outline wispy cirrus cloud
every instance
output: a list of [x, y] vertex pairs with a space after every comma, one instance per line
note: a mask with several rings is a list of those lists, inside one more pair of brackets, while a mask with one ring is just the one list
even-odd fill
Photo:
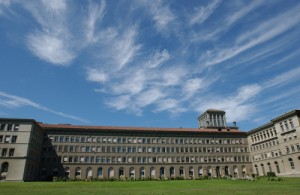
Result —
[[50, 35], [46, 33], [40, 32], [36, 32], [27, 36], [27, 44], [30, 50], [38, 57], [52, 64], [57, 65], [69, 65], [69, 64], [75, 57], [74, 51], [73, 53], [68, 46], [68, 43], [64, 40], [56, 36]]
[[9, 8], [11, 4], [11, 1], [9, 0], [0, 0], [0, 16], [3, 15], [5, 15], [5, 13]]
[[171, 56], [170, 55], [168, 51], [169, 50], [164, 49], [164, 50], [160, 52], [161, 51], [157, 51], [149, 57], [149, 59], [146, 63], [146, 67], [155, 68], [157, 67], [166, 61], [170, 59]]
[[152, 16], [153, 21], [155, 22], [156, 29], [160, 32], [162, 32], [167, 29], [170, 23], [175, 20], [176, 16], [175, 15], [170, 8], [169, 5], [164, 2], [160, 0], [153, 0], [155, 1], [147, 2], [145, 5], [150, 7], [150, 12]]
[[299, 12], [300, 7], [298, 6], [291, 10], [278, 16], [277, 17], [262, 23], [252, 30], [247, 33], [244, 33], [237, 38], [233, 46], [224, 49], [218, 48], [214, 50], [209, 50], [202, 56], [201, 61], [204, 61], [205, 66], [210, 66], [221, 63], [234, 57], [240, 54], [245, 51], [270, 40], [292, 28], [299, 24], [300, 13]]
[[251, 85], [246, 85], [239, 88], [235, 92], [230, 95], [225, 95], [227, 96], [208, 94], [213, 98], [209, 98], [205, 96], [206, 101], [197, 101], [194, 105], [196, 109], [200, 112], [201, 112], [210, 108], [217, 108], [222, 110], [226, 110], [227, 114], [227, 117], [228, 121], [245, 120], [248, 116], [253, 114], [256, 110], [256, 106], [254, 102], [256, 96], [261, 92], [262, 88], [259, 84], [249, 84]]
[[67, 6], [66, 1], [43, 1], [39, 2], [33, 1], [34, 2], [25, 3], [24, 6], [32, 15], [38, 23], [40, 28], [38, 28], [32, 32], [27, 35], [26, 39], [26, 43], [28, 47], [32, 53], [41, 59], [58, 66], [62, 65], [64, 66], [69, 65], [76, 56], [76, 52], [71, 44], [71, 36], [67, 27], [67, 23], [66, 19], [67, 15]]
[[103, 36], [95, 34], [96, 33], [97, 23], [101, 21], [104, 16], [105, 12], [105, 8], [106, 4], [105, 1], [101, 0], [99, 4], [93, 3], [91, 1], [88, 7], [88, 16], [86, 22], [85, 20], [86, 26], [86, 34], [85, 34], [87, 41], [87, 43], [95, 43]]
[[200, 24], [204, 22], [208, 19], [211, 14], [215, 11], [222, 1], [223, 0], [215, 0], [211, 2], [206, 6], [201, 6], [197, 8], [195, 8], [195, 13], [191, 16], [189, 20], [191, 25], [198, 24]]
[[86, 123], [88, 123], [88, 121], [82, 118], [75, 116], [63, 113], [63, 112], [56, 111], [46, 107], [33, 101], [23, 97], [17, 96], [0, 91], [0, 106], [3, 106], [9, 108], [28, 107], [26, 106], [32, 107], [36, 109], [44, 111], [60, 116], [74, 120]]

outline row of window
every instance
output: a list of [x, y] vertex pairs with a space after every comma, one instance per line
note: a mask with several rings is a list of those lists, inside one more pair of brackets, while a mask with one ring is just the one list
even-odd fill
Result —
[[0, 135], [0, 143], [16, 143], [17, 139], [17, 136], [15, 135], [11, 135], [13, 136], [9, 135], [4, 135], [6, 136]]
[[296, 146], [294, 145], [286, 146], [286, 154], [293, 153], [297, 151], [298, 152], [300, 152], [300, 144], [296, 144]]
[[278, 150], [276, 151], [267, 152], [263, 153], [254, 155], [252, 158], [253, 161], [257, 161], [265, 159], [277, 157], [282, 155], [280, 150]]
[[273, 128], [272, 128], [258, 132], [252, 135], [251, 134], [251, 139], [252, 143], [256, 143], [267, 140], [268, 139], [269, 139], [273, 138], [277, 136], [277, 133], [274, 126]]
[[[185, 176], [185, 172], [188, 171], [188, 176], [193, 177], [197, 174], [200, 176], [205, 175], [212, 176], [213, 172], [213, 168], [210, 166], [204, 168], [200, 165], [198, 168], [190, 167], [186, 169], [184, 167], [180, 167], [176, 171], [174, 167], [167, 168], [163, 167], [158, 168], [160, 177], [165, 177], [168, 170], [169, 176], [173, 177], [179, 173], [179, 176]], [[232, 170], [227, 166], [225, 166], [223, 170], [220, 166], [216, 166], [214, 176], [220, 177], [222, 173], [226, 176], [230, 175], [231, 171], [233, 172], [233, 177], [238, 177], [239, 171], [237, 166], [233, 166]], [[125, 177], [125, 168], [122, 167], [115, 169], [111, 167], [106, 169], [108, 177], [114, 177], [116, 176], [121, 177]], [[144, 178], [147, 170], [143, 167], [136, 169], [133, 167], [129, 167], [129, 177], [136, 177], [136, 171], [139, 171], [139, 176]], [[86, 178], [90, 180], [93, 176], [93, 169], [90, 167], [88, 167], [85, 172], [86, 172]], [[79, 178], [83, 177], [81, 168], [77, 167], [75, 170], [75, 177]], [[96, 173], [97, 173], [96, 177], [104, 177], [104, 172], [102, 167], [98, 167]], [[147, 171], [151, 177], [155, 177], [156, 173], [155, 167], [151, 167]], [[68, 178], [71, 172], [69, 167], [64, 168], [64, 176]], [[52, 171], [51, 175], [58, 176], [58, 169], [54, 167], [54, 169], [48, 170], [48, 174], [51, 170]], [[242, 165], [241, 169], [243, 178], [247, 173], [246, 167]], [[47, 175], [47, 169], [42, 167], [42, 177]], [[118, 171], [118, 174], [115, 174], [115, 170]]]
[[251, 151], [258, 151], [262, 149], [272, 147], [278, 145], [279, 145], [279, 141], [277, 140], [273, 140], [263, 143], [253, 146], [250, 147]]
[[11, 124], [1, 123], [0, 126], [0, 130], [3, 131], [18, 131], [19, 129], [19, 124]]
[[283, 141], [285, 142], [289, 140], [292, 140], [293, 138], [296, 139], [297, 137], [297, 136], [296, 132], [291, 132], [293, 131], [286, 133], [288, 134], [283, 135]]
[[137, 153], [135, 152], [142, 153], [203, 153], [213, 153], [217, 152], [224, 153], [229, 153], [233, 152], [238, 153], [243, 152], [247, 152], [247, 147], [163, 147], [157, 146], [149, 147], [127, 146], [76, 146], [70, 145], [72, 146], [64, 145], [54, 145], [53, 148], [50, 146], [48, 147], [44, 146], [43, 148], [43, 152], [50, 152], [54, 149], [57, 152], [89, 152], [112, 153]]
[[123, 143], [128, 144], [132, 143], [141, 144], [155, 144], [159, 143], [168, 144], [242, 144], [244, 143], [244, 139], [216, 139], [212, 138], [208, 139], [199, 139], [191, 138], [193, 139], [183, 138], [136, 138], [114, 137], [102, 137], [80, 136], [49, 136], [49, 139], [54, 142], [81, 142], [85, 143], [86, 142], [91, 143], [89, 142], [100, 143]]
[[3, 149], [0, 148], [1, 153], [0, 151], [0, 153], [2, 157], [7, 157], [7, 156], [11, 157], [14, 156], [15, 148], [1, 148]]
[[[290, 167], [292, 170], [296, 169], [295, 164], [293, 158], [289, 158], [288, 160]], [[262, 171], [262, 175], [266, 175], [265, 165], [263, 163], [259, 165], [261, 166], [260, 167]], [[280, 173], [280, 167], [278, 162], [276, 161], [274, 161], [274, 164], [276, 168], [277, 173]], [[269, 161], [267, 164], [268, 170], [268, 172], [273, 172], [272, 165]], [[259, 166], [255, 164], [254, 166], [256, 171], [256, 174], [260, 175], [259, 168]], [[300, 160], [300, 156], [299, 155], [298, 160]]]
[[217, 157], [215, 156], [196, 156], [198, 157], [192, 156], [170, 157], [132, 157], [128, 156], [124, 157], [109, 156], [64, 156], [62, 157], [43, 157], [42, 156], [41, 161], [47, 163], [55, 163], [59, 162], [66, 163], [193, 163], [204, 162], [202, 163], [211, 162], [249, 162], [249, 158], [244, 156]]
[[287, 120], [283, 122], [280, 123], [280, 127], [282, 132], [284, 132], [294, 129], [294, 125], [292, 119], [288, 119], [290, 120]]

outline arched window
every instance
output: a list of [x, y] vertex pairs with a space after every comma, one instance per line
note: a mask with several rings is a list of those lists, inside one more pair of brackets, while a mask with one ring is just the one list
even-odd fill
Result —
[[88, 179], [92, 179], [92, 168], [90, 167], [88, 167], [86, 171], [86, 178]]
[[280, 169], [279, 165], [277, 161], [274, 162], [274, 163], [276, 167], [277, 173], [280, 173]]
[[246, 168], [246, 166], [242, 166], [242, 174], [244, 178], [246, 174], [247, 173]]
[[2, 162], [0, 173], [0, 182], [2, 180], [6, 180], [6, 176], [9, 168], [9, 163], [8, 162], [4, 162], [3, 164]]
[[267, 175], [265, 173], [265, 169], [264, 164], [261, 164], [261, 168], [262, 168], [263, 175]]
[[207, 174], [208, 176], [212, 176], [212, 170], [210, 166], [208, 166], [207, 169]]
[[146, 168], [142, 167], [140, 169], [140, 176], [141, 178], [145, 177], [145, 169]]
[[119, 169], [119, 177], [123, 177], [124, 175], [124, 168], [122, 167], [120, 168]]
[[193, 167], [189, 167], [189, 177], [194, 177], [194, 168]]
[[254, 165], [256, 172], [257, 175], [259, 175], [259, 170], [257, 165]]
[[199, 176], [203, 176], [203, 168], [200, 166], [198, 169], [198, 174]]
[[160, 177], [164, 177], [165, 173], [165, 171], [164, 167], [161, 167], [160, 170]]
[[170, 167], [170, 177], [174, 177], [175, 176], [175, 172], [174, 167]]
[[216, 168], [216, 176], [219, 177], [221, 176], [220, 169], [220, 167], [218, 165]]
[[272, 168], [270, 162], [267, 163], [269, 171], [270, 172], [272, 172]]
[[184, 168], [182, 167], [180, 167], [179, 171], [179, 175], [182, 177], [184, 177]]
[[64, 170], [64, 176], [67, 178], [69, 178], [70, 174], [70, 170], [69, 167], [66, 167]]
[[234, 173], [234, 177], [238, 177], [238, 168], [239, 167], [235, 166], [233, 168]]
[[151, 178], [155, 178], [155, 169], [156, 168], [152, 167], [150, 169], [150, 176]]
[[110, 178], [114, 177], [114, 170], [111, 166], [108, 170], [108, 177]]
[[229, 176], [230, 172], [229, 174], [229, 170], [228, 166], [225, 166], [224, 168], [225, 172], [225, 176]]
[[97, 175], [98, 177], [102, 177], [103, 175], [103, 171], [102, 167], [99, 167], [97, 171]]
[[8, 162], [4, 162], [3, 164], [2, 162], [1, 169], [1, 173], [8, 172], [9, 165]]
[[295, 166], [292, 158], [290, 158], [288, 159], [290, 163], [291, 169], [295, 169]]
[[77, 178], [81, 178], [81, 168], [79, 167], [78, 166], [75, 170], [75, 177]]
[[135, 176], [135, 170], [132, 166], [129, 170], [129, 176], [134, 178]]

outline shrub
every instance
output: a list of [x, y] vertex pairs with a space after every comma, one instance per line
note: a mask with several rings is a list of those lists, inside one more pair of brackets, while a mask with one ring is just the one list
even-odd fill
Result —
[[267, 172], [267, 177], [276, 177], [276, 176], [275, 172]]

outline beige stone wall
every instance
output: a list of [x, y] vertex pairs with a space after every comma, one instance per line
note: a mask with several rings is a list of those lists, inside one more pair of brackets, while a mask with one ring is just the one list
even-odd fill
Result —
[[[270, 123], [254, 130], [249, 133], [248, 138], [251, 159], [253, 162], [253, 167], [254, 173], [260, 175], [264, 175], [271, 170], [278, 175], [285, 176], [300, 176], [300, 135], [299, 118], [296, 113], [293, 111], [275, 119]], [[253, 138], [258, 136], [262, 135], [263, 139], [253, 141]], [[273, 136], [267, 136], [264, 139], [264, 135], [273, 131]]]

